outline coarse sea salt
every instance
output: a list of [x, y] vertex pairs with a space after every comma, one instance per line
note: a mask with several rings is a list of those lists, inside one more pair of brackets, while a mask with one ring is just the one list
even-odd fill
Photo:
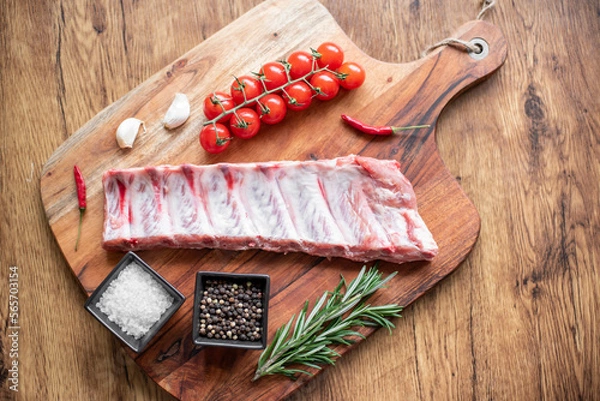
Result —
[[138, 339], [145, 335], [161, 316], [174, 302], [173, 297], [148, 273], [137, 263], [132, 262], [123, 269], [102, 294], [96, 305], [102, 313], [106, 314], [109, 320], [117, 324], [126, 333]]

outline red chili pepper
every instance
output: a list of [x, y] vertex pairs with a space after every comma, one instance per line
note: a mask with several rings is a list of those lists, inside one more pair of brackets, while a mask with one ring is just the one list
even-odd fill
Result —
[[375, 135], [380, 135], [385, 136], [397, 133], [400, 131], [415, 129], [426, 128], [430, 127], [430, 125], [422, 125], [402, 127], [388, 126], [374, 126], [366, 124], [356, 119], [345, 114], [341, 114], [341, 118], [349, 125], [364, 133]]
[[77, 189], [77, 194], [80, 213], [77, 238], [75, 246], [75, 251], [77, 251], [79, 241], [81, 233], [81, 230], [83, 215], [86, 209], [86, 188], [84, 179], [81, 171], [77, 165], [74, 165], [73, 171], [76, 185]]

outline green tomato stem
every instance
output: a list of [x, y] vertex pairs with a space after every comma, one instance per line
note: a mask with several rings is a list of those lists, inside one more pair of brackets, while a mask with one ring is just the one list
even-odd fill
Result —
[[[314, 69], [309, 73], [301, 77], [294, 80], [290, 80], [285, 84], [270, 90], [266, 90], [255, 98], [251, 99], [252, 102], [257, 101], [265, 96], [269, 94], [275, 93], [281, 90], [290, 85], [295, 83], [303, 81], [308, 84], [307, 77], [313, 74], [323, 71], [328, 71], [335, 74], [335, 72], [326, 67], [315, 69]], [[245, 91], [242, 90], [244, 97], [244, 101], [231, 109], [225, 111], [216, 117], [210, 120], [206, 121], [203, 125], [205, 126], [210, 124], [214, 124], [226, 115], [234, 113], [238, 110], [246, 106], [251, 102], [246, 99]], [[240, 81], [234, 77], [238, 83]]]

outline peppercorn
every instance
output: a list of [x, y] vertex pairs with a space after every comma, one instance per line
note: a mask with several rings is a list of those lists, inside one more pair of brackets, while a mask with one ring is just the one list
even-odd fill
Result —
[[259, 341], [262, 337], [263, 328], [261, 327], [262, 309], [262, 300], [263, 292], [249, 280], [242, 285], [221, 280], [206, 280], [200, 307], [202, 321], [198, 333], [204, 337], [219, 339], [229, 339], [237, 341]]

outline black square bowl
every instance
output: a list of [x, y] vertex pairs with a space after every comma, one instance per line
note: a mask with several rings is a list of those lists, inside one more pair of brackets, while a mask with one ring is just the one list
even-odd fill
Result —
[[[244, 274], [217, 272], [199, 271], [197, 273], [196, 280], [192, 328], [192, 333], [193, 341], [196, 345], [209, 346], [219, 346], [245, 349], [256, 350], [260, 350], [265, 348], [267, 343], [268, 321], [268, 308], [270, 285], [270, 276], [261, 274]], [[237, 284], [244, 287], [248, 281], [262, 291], [262, 317], [259, 321], [262, 329], [261, 339], [256, 341], [242, 340], [208, 338], [200, 335], [200, 306], [206, 286], [207, 280], [220, 280], [232, 284]]]
[[[84, 305], [86, 310], [90, 313], [124, 343], [137, 353], [140, 353], [157, 333], [160, 329], [181, 306], [185, 302], [185, 297], [172, 285], [161, 276], [139, 257], [134, 252], [128, 252], [95, 290], [87, 300]], [[109, 320], [107, 315], [104, 314], [96, 305], [101, 296], [113, 280], [119, 276], [117, 275], [133, 261], [153, 277], [173, 298], [173, 304], [162, 314], [160, 318], [148, 331], [145, 335], [138, 339], [126, 333], [115, 323]], [[143, 298], [140, 302], [144, 302]]]

